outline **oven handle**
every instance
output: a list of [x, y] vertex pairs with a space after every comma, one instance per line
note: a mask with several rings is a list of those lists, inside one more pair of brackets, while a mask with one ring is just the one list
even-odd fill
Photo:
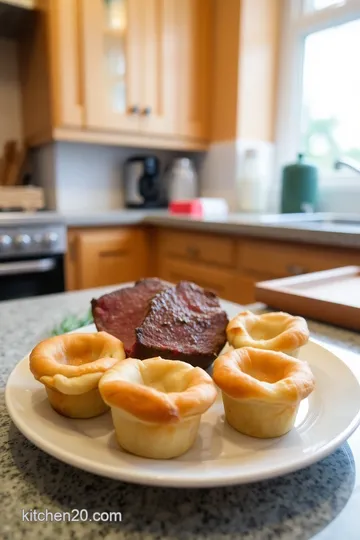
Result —
[[26, 274], [37, 272], [47, 272], [53, 270], [56, 264], [55, 260], [51, 258], [44, 258], [44, 259], [24, 261], [10, 262], [0, 263], [0, 277], [3, 276]]

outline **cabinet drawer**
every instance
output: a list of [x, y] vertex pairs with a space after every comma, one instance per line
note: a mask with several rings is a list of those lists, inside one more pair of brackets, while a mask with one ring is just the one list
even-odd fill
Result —
[[169, 258], [164, 258], [159, 268], [159, 277], [173, 283], [177, 283], [182, 280], [191, 281], [207, 289], [214, 291], [220, 298], [235, 301], [236, 292], [235, 281], [235, 271], [217, 268], [210, 268], [202, 263], [179, 262]]
[[360, 264], [360, 254], [354, 251], [340, 250], [319, 246], [282, 243], [280, 242], [256, 241], [247, 241], [245, 240], [238, 244], [238, 266], [242, 271], [258, 273], [268, 276], [268, 280], [272, 277], [282, 277], [329, 269], [354, 264]]
[[207, 234], [197, 234], [178, 232], [159, 231], [159, 251], [160, 257], [167, 256], [176, 257], [196, 262], [211, 263], [212, 265], [226, 267], [234, 267], [236, 259], [236, 247], [234, 239], [218, 236], [214, 236]]
[[142, 229], [122, 228], [104, 228], [99, 230], [93, 229], [81, 229], [69, 231], [68, 240], [69, 248], [66, 258], [67, 290], [82, 289], [117, 284], [135, 280], [147, 276], [148, 246], [146, 234]]

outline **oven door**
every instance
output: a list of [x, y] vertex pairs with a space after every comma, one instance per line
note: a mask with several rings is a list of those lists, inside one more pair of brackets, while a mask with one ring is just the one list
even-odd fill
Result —
[[29, 297], [60, 292], [64, 292], [64, 281], [63, 256], [40, 257], [36, 257], [17, 259], [8, 259], [0, 260], [0, 301]]

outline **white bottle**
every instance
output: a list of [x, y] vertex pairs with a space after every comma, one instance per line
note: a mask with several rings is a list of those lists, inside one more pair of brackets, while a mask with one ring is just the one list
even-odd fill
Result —
[[169, 199], [170, 201], [179, 200], [187, 200], [196, 198], [198, 194], [198, 177], [194, 166], [191, 160], [187, 158], [181, 158], [174, 161], [168, 175], [168, 181]]
[[266, 200], [266, 187], [264, 179], [260, 169], [258, 150], [252, 149], [245, 150], [242, 172], [237, 182], [237, 191], [238, 207], [239, 211], [250, 212], [261, 212], [265, 210]]

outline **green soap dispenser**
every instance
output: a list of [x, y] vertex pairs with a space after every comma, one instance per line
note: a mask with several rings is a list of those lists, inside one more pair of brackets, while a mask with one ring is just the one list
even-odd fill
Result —
[[298, 154], [298, 162], [293, 164], [288, 165], [283, 168], [282, 181], [281, 213], [293, 213], [312, 212], [316, 210], [318, 195], [318, 169], [314, 166], [304, 162], [304, 154]]

